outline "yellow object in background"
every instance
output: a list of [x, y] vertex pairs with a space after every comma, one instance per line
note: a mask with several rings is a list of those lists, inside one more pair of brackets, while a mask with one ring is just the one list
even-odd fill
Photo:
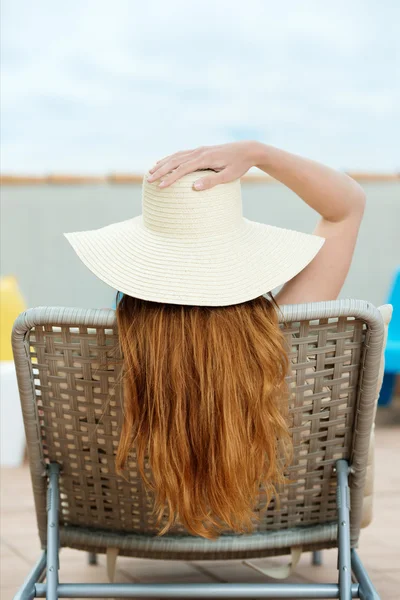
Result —
[[0, 278], [0, 361], [13, 361], [11, 341], [11, 334], [14, 321], [19, 314], [26, 309], [25, 302], [19, 289], [17, 281], [14, 276], [5, 276]]

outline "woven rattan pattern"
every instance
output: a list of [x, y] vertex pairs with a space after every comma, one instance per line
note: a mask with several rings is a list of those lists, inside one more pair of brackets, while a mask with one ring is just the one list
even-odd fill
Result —
[[[30, 332], [29, 342], [44, 461], [56, 461], [62, 465], [61, 490], [62, 524], [89, 527], [105, 530], [155, 534], [157, 530], [152, 513], [152, 496], [146, 493], [138, 472], [134, 454], [131, 459], [126, 481], [115, 473], [114, 462], [123, 415], [121, 378], [122, 362], [116, 329], [41, 325], [36, 325]], [[366, 327], [363, 321], [351, 316], [290, 323], [282, 326], [289, 346], [292, 369], [287, 381], [291, 387], [290, 414], [295, 458], [288, 472], [291, 482], [281, 494], [279, 506], [272, 502], [268, 510], [260, 512], [261, 520], [255, 523], [255, 531], [280, 530], [297, 526], [327, 523], [336, 520], [334, 462], [339, 458], [349, 458], [355, 414], [357, 386]], [[168, 535], [181, 534], [186, 531], [177, 525]], [[259, 510], [264, 496], [261, 490]]]

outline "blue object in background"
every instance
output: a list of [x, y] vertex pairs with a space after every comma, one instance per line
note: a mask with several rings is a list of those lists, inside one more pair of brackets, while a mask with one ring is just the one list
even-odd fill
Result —
[[389, 325], [387, 343], [385, 351], [385, 371], [381, 390], [378, 403], [381, 407], [389, 404], [392, 398], [396, 381], [396, 377], [400, 372], [400, 269], [398, 269], [395, 275], [389, 295], [388, 299], [388, 303], [393, 305], [393, 313], [391, 321]]
[[122, 292], [118, 291], [116, 297], [117, 298], [113, 301], [112, 308], [112, 309], [116, 310], [117, 303], [120, 301], [123, 295]]

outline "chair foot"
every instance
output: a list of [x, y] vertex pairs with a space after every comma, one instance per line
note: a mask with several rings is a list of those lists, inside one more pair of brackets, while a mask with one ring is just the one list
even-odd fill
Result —
[[323, 564], [322, 551], [313, 551], [312, 554], [311, 564], [314, 566], [320, 566]]
[[92, 552], [88, 552], [88, 564], [91, 565], [98, 565], [97, 554]]
[[359, 584], [360, 597], [364, 600], [380, 600], [380, 597], [372, 583], [367, 572], [360, 559], [355, 549], [351, 549], [351, 562], [352, 570]]
[[38, 582], [42, 582], [45, 577], [47, 556], [44, 550], [41, 556], [32, 569], [22, 586], [16, 594], [13, 600], [33, 600], [36, 596], [36, 592], [35, 587]]

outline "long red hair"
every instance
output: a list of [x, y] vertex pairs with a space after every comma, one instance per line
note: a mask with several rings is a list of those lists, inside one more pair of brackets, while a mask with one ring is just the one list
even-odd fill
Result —
[[[158, 525], [167, 513], [167, 523], [158, 534], [165, 534], [175, 522], [182, 524], [191, 534], [213, 539], [226, 529], [238, 532], [251, 531], [256, 516], [254, 510], [261, 486], [265, 489], [268, 503], [280, 485], [285, 483], [285, 468], [290, 460], [291, 445], [287, 419], [288, 392], [285, 380], [289, 364], [285, 340], [280, 328], [276, 302], [262, 295], [250, 301], [225, 307], [185, 306], [146, 301], [124, 295], [116, 307], [121, 347], [124, 357], [124, 420], [116, 459], [117, 471], [122, 473], [131, 449], [135, 448], [140, 473], [148, 488], [155, 493], [155, 509]], [[145, 461], [149, 461], [152, 477], [145, 474]]]

